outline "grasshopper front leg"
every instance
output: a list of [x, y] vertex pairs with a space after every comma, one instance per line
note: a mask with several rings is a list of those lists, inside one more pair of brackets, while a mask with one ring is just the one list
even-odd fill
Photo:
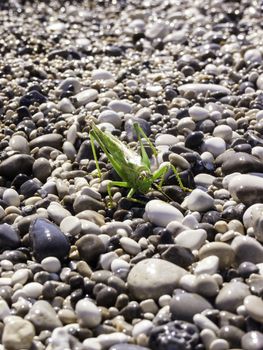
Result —
[[159, 184], [158, 185], [159, 188], [161, 188], [164, 181], [165, 176], [170, 169], [172, 169], [175, 175], [180, 187], [183, 191], [191, 192], [191, 189], [188, 188], [184, 186], [181, 179], [179, 174], [177, 170], [173, 165], [169, 163], [163, 166], [154, 172], [153, 177], [153, 179], [154, 181], [160, 178], [161, 179]]

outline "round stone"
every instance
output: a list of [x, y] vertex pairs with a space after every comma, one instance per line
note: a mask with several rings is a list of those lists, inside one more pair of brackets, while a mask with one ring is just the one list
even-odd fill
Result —
[[60, 230], [66, 234], [70, 234], [71, 236], [75, 236], [79, 234], [82, 229], [82, 224], [81, 220], [76, 217], [72, 216], [66, 216], [68, 217], [64, 217], [60, 223]]
[[58, 134], [47, 134], [36, 137], [32, 140], [31, 140], [29, 144], [31, 149], [37, 147], [41, 148], [46, 146], [55, 148], [56, 149], [61, 150], [62, 146], [62, 139], [63, 139], [62, 135]]
[[60, 204], [56, 202], [51, 202], [47, 209], [49, 216], [55, 223], [59, 225], [64, 218], [72, 215], [71, 214], [68, 210], [67, 210]]
[[[94, 89], [88, 89], [80, 92], [74, 96], [74, 100], [76, 101], [76, 105], [79, 107], [87, 104], [96, 100], [97, 100], [98, 96], [98, 91]], [[74, 104], [74, 101], [73, 102]]]
[[36, 178], [43, 182], [45, 182], [48, 177], [50, 176], [52, 169], [50, 163], [47, 158], [39, 157], [41, 158], [36, 159], [33, 165], [33, 173]]
[[60, 261], [67, 257], [70, 249], [70, 245], [68, 239], [56, 225], [52, 223], [48, 220], [43, 218], [36, 218], [31, 225], [29, 231], [29, 235], [31, 240], [33, 244], [33, 253], [36, 259], [40, 261], [49, 256], [53, 256], [58, 258]]
[[18, 151], [19, 153], [28, 154], [30, 153], [30, 150], [28, 142], [26, 138], [20, 135], [15, 135], [13, 136], [12, 136], [9, 142], [9, 146], [15, 151]]
[[195, 314], [201, 313], [205, 310], [213, 308], [211, 304], [204, 298], [198, 294], [194, 293], [190, 293], [179, 290], [178, 291], [175, 296], [171, 299], [170, 306], [170, 310], [172, 315], [172, 319], [177, 320], [181, 320], [191, 322], [193, 322], [193, 318]]
[[255, 238], [247, 236], [238, 236], [233, 239], [231, 246], [232, 248], [235, 253], [236, 258], [236, 262], [237, 264], [241, 264], [243, 262], [251, 262], [255, 264], [261, 263], [262, 261], [263, 252], [263, 248], [262, 246]]
[[209, 118], [209, 113], [205, 108], [195, 105], [191, 107], [190, 107], [188, 111], [188, 112], [190, 116], [195, 121], [201, 121], [206, 119]]
[[3, 195], [2, 199], [3, 197], [4, 202], [6, 202], [8, 206], [12, 206], [19, 207], [20, 203], [20, 200], [19, 195], [16, 190], [9, 188], [4, 191]]
[[232, 281], [234, 282], [226, 283], [220, 291], [215, 301], [216, 306], [218, 309], [236, 313], [236, 309], [241, 305], [242, 305], [245, 298], [246, 297], [250, 294], [249, 287], [244, 283], [237, 281]]
[[135, 298], [141, 300], [150, 298], [157, 299], [164, 294], [171, 294], [178, 285], [180, 278], [187, 273], [184, 269], [178, 266], [167, 261], [162, 260], [158, 259], [146, 259], [141, 261], [134, 266], [129, 273], [127, 281], [129, 290]]
[[263, 303], [262, 299], [258, 297], [253, 295], [248, 295], [244, 300], [244, 304], [246, 308], [248, 315], [258, 322], [263, 323]]
[[41, 264], [44, 269], [45, 270], [51, 273], [55, 273], [59, 272], [61, 268], [61, 264], [59, 260], [55, 257], [50, 256], [45, 258], [41, 261]]
[[221, 154], [226, 150], [226, 144], [224, 140], [220, 137], [212, 137], [205, 140], [202, 146], [203, 150], [206, 151], [210, 152], [214, 157], [216, 157]]
[[82, 259], [89, 263], [93, 262], [97, 260], [101, 254], [105, 253], [105, 246], [103, 242], [97, 235], [91, 234], [87, 234], [83, 236], [78, 240], [75, 243], [78, 249], [81, 259]]
[[147, 217], [149, 221], [157, 226], [160, 226], [165, 227], [172, 221], [177, 221], [181, 222], [183, 219], [183, 215], [179, 210], [168, 203], [165, 202], [157, 199], [155, 199], [148, 202], [145, 207], [145, 212]]
[[84, 327], [93, 328], [97, 326], [101, 323], [102, 317], [101, 313], [99, 309], [94, 303], [87, 299], [82, 299], [77, 302], [75, 309], [76, 314], [79, 321], [82, 327]]
[[131, 104], [127, 101], [121, 100], [114, 100], [109, 103], [108, 107], [116, 112], [131, 113], [132, 108]]
[[257, 331], [250, 331], [243, 336], [241, 342], [242, 349], [247, 350], [262, 350], [263, 348], [263, 335], [261, 332]]

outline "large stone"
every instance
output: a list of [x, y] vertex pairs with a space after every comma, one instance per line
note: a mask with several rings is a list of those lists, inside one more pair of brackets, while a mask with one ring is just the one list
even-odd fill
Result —
[[127, 281], [128, 281], [128, 287], [133, 296], [138, 300], [149, 299], [149, 298], [158, 299], [161, 295], [166, 294], [171, 294], [178, 285], [180, 278], [188, 272], [180, 267], [167, 261], [162, 260], [158, 259], [145, 259], [136, 264], [129, 273]]

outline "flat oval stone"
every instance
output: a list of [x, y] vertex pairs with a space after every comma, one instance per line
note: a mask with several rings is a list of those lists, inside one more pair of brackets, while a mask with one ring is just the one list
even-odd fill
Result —
[[100, 69], [96, 69], [98, 70], [93, 70], [91, 76], [92, 79], [95, 80], [107, 80], [114, 79], [114, 77], [111, 72], [110, 72], [106, 70]]
[[244, 283], [237, 281], [232, 281], [234, 282], [226, 283], [219, 292], [217, 298], [216, 296], [215, 304], [218, 309], [223, 310], [224, 310], [235, 313], [238, 306], [242, 305], [245, 298], [246, 297], [250, 294], [249, 287]]
[[61, 150], [62, 146], [62, 139], [63, 139], [62, 135], [58, 134], [46, 134], [37, 137], [31, 141], [29, 143], [30, 148], [32, 149], [36, 147], [40, 147], [38, 148], [44, 147], [46, 146], [55, 148], [56, 149]]
[[49, 256], [53, 256], [59, 258], [57, 259], [62, 260], [67, 257], [70, 249], [70, 245], [68, 239], [56, 225], [52, 223], [48, 220], [43, 218], [38, 218], [33, 221], [29, 229], [29, 235], [33, 245], [33, 253], [36, 260], [40, 262], [40, 261]]
[[256, 157], [247, 153], [243, 152], [238, 152], [230, 155], [232, 157], [228, 157], [223, 161], [222, 166], [222, 171], [224, 175], [230, 174], [236, 172], [244, 173], [253, 172], [263, 172], [263, 165], [261, 161]]
[[182, 213], [176, 208], [169, 204], [163, 201], [159, 200], [155, 199], [157, 200], [152, 200], [147, 203], [145, 207], [145, 212], [149, 221], [155, 225], [164, 227], [168, 225], [171, 221], [177, 221], [181, 222], [182, 221], [184, 217]]
[[207, 92], [214, 93], [218, 93], [222, 95], [228, 95], [230, 94], [230, 90], [227, 88], [223, 86], [215, 84], [203, 84], [195, 83], [191, 83], [189, 84], [185, 84], [178, 87], [178, 90], [180, 94], [183, 94], [190, 91], [194, 92], [197, 94], [206, 94]]
[[183, 291], [179, 291], [176, 295], [172, 297], [170, 304], [170, 310], [172, 315], [172, 319], [177, 320], [181, 320], [189, 322], [193, 322], [193, 318], [195, 314], [202, 313], [204, 310], [213, 308], [211, 304], [204, 298], [198, 294], [194, 293], [188, 293]]
[[251, 262], [255, 264], [262, 263], [263, 249], [262, 245], [258, 242], [255, 238], [247, 236], [236, 236], [230, 245], [235, 253], [236, 258], [236, 262], [237, 264], [241, 264], [243, 262]]
[[87, 104], [96, 100], [97, 100], [98, 96], [98, 91], [94, 89], [86, 89], [88, 90], [84, 90], [75, 95], [74, 96], [75, 102], [76, 100], [76, 105], [79, 107]]
[[191, 107], [190, 107], [188, 111], [188, 112], [190, 116], [195, 121], [200, 121], [209, 118], [209, 112], [205, 108], [195, 105]]
[[244, 304], [246, 308], [248, 315], [254, 319], [255, 320], [261, 323], [263, 322], [263, 303], [262, 299], [254, 295], [248, 295], [244, 300]]
[[48, 330], [52, 331], [54, 329], [58, 327], [62, 327], [62, 324], [52, 306], [47, 301], [43, 300], [39, 300], [34, 303], [31, 307], [28, 313], [25, 318], [25, 319], [29, 321], [34, 325], [37, 332], [45, 331]]
[[250, 331], [243, 336], [241, 340], [241, 345], [243, 350], [262, 350], [263, 348], [263, 335], [261, 332], [257, 331]]
[[30, 175], [32, 171], [32, 167], [34, 162], [34, 158], [28, 155], [24, 154], [16, 154], [14, 155], [9, 157], [0, 163], [0, 175], [9, 179], [14, 179], [17, 175], [21, 173], [25, 174]]
[[131, 113], [132, 109], [132, 108], [131, 104], [127, 101], [121, 100], [114, 100], [110, 102], [108, 106], [110, 108], [116, 112]]
[[178, 266], [167, 261], [162, 260], [158, 259], [146, 259], [141, 261], [134, 266], [129, 273], [127, 281], [129, 290], [136, 299], [140, 300], [152, 298], [157, 299], [164, 294], [171, 294], [178, 285], [180, 278], [187, 273], [184, 269]]
[[219, 242], [212, 242], [204, 245], [199, 251], [199, 259], [203, 259], [211, 255], [216, 256], [219, 258], [219, 267], [222, 268], [228, 267], [232, 265], [234, 263], [235, 259], [235, 252], [231, 246], [225, 243]]

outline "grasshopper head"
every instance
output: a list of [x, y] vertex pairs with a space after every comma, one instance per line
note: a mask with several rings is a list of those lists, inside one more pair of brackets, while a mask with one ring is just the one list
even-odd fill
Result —
[[151, 173], [148, 170], [144, 169], [140, 172], [140, 173], [137, 180], [137, 185], [138, 189], [141, 193], [145, 193], [146, 194], [149, 190], [150, 186], [151, 188], [152, 182], [153, 182]]

